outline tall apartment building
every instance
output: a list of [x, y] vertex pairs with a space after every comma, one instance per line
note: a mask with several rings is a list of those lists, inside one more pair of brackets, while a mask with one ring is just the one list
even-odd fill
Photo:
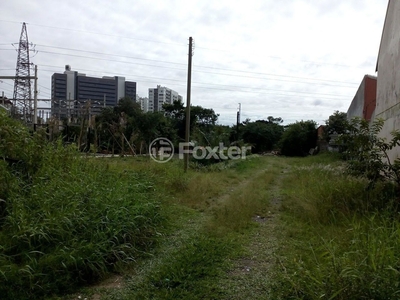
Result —
[[171, 104], [175, 101], [179, 100], [182, 101], [182, 96], [178, 94], [179, 93], [166, 87], [162, 87], [159, 85], [157, 85], [157, 88], [149, 88], [148, 111], [153, 112], [162, 111], [162, 105], [165, 103]]
[[149, 99], [146, 97], [141, 97], [138, 95], [136, 95], [136, 104], [137, 102], [140, 106], [142, 111], [146, 113], [148, 112]]
[[111, 77], [103, 76], [102, 78], [90, 77], [72, 70], [67, 64], [64, 73], [54, 73], [52, 76], [52, 93], [51, 109], [52, 115], [60, 118], [64, 118], [83, 110], [90, 99], [90, 113], [95, 114], [99, 113], [102, 107], [113, 107], [117, 105], [119, 99], [125, 97], [130, 97], [134, 102], [136, 99], [136, 82], [126, 81], [124, 77]]

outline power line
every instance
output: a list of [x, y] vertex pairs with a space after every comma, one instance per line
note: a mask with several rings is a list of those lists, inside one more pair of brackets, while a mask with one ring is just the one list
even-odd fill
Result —
[[47, 87], [43, 86], [39, 84], [37, 85], [39, 86], [46, 89], [51, 91], [51, 89]]
[[[169, 42], [164, 42], [153, 40], [134, 37], [121, 36], [99, 32], [85, 30], [79, 29], [67, 28], [51, 26], [41, 24], [29, 23], [25, 23], [34, 26], [63, 30], [88, 34], [93, 34], [114, 37], [124, 39], [133, 40], [137, 40], [155, 43], [162, 44], [182, 46], [187, 46], [183, 43]], [[290, 59], [278, 56], [270, 55], [265, 57], [282, 60], [289, 60], [301, 62], [310, 64], [319, 65], [327, 65], [343, 67], [350, 68], [358, 68], [357, 66], [353, 66], [340, 64], [335, 64], [324, 62], [311, 61], [307, 60]], [[196, 46], [197, 49], [201, 49], [221, 52], [225, 52], [232, 53], [232, 51], [225, 50], [206, 47]], [[0, 19], [1, 22], [7, 22], [11, 23], [22, 24], [22, 22], [3, 20]], [[8, 45], [8, 43], [3, 43], [2, 45]]]
[[[288, 91], [276, 89], [261, 88], [257, 87], [253, 87], [233, 85], [227, 85], [211, 83], [197, 82], [192, 82], [195, 84], [218, 86], [222, 88], [201, 87], [196, 85], [195, 87], [206, 89], [218, 90], [233, 91], [239, 91], [236, 89], [228, 89], [224, 87], [232, 88], [236, 88], [255, 89], [258, 91], [262, 90], [284, 92], [297, 93], [320, 96], [343, 97], [343, 95], [332, 94], [318, 93], [313, 93], [298, 91], [300, 92], [294, 91]], [[140, 78], [144, 79], [148, 82], [157, 82], [158, 84], [159, 80], [178, 82], [182, 82], [183, 80], [156, 77], [152, 77], [130, 74], [118, 73], [118, 75], [131, 76], [136, 80]], [[81, 71], [87, 71], [97, 73], [111, 73], [109, 72], [105, 72], [94, 70], [81, 69]], [[53, 70], [40, 69], [44, 71], [54, 72]], [[54, 67], [58, 68], [57, 66], [43, 65], [42, 66]], [[151, 81], [147, 81], [149, 78]], [[157, 79], [158, 81], [152, 81]], [[332, 97], [328, 99], [333, 99]], [[314, 84], [316, 83], [311, 83]]]
[[[329, 84], [330, 83], [340, 83], [350, 85], [357, 85], [358, 83], [338, 81], [315, 78], [302, 77], [268, 73], [258, 72], [253, 72], [249, 71], [232, 69], [215, 67], [205, 66], [200, 66], [199, 64], [198, 68], [202, 68], [220, 70], [239, 73], [252, 74], [271, 76], [278, 77], [309, 80], [318, 81], [328, 82], [325, 84], [317, 83], [321, 85], [333, 86], [337, 87], [339, 85]], [[81, 52], [88, 53], [111, 56], [118, 57], [135, 59], [140, 60], [144, 60], [157, 62], [171, 64], [182, 65], [186, 64], [165, 61], [149, 59], [127, 56], [91, 51], [87, 51], [83, 50], [60, 47], [56, 47], [44, 45], [40, 45], [43, 47], [47, 47]], [[56, 52], [46, 51], [39, 51], [43, 53], [56, 54], [74, 57], [87, 58], [97, 60], [109, 61], [122, 63], [126, 63], [133, 64], [133, 62], [129, 62], [102, 58], [98, 58], [86, 56]], [[197, 72], [219, 75], [235, 77], [251, 78], [264, 79], [259, 77], [249, 76], [242, 76], [234, 74], [219, 73], [200, 70], [197, 70]], [[136, 65], [140, 65], [173, 69], [184, 70], [177, 68], [173, 68], [166, 66], [143, 64], [135, 63]], [[305, 82], [293, 81], [273, 78], [272, 80], [281, 81], [301, 83], [310, 84], [309, 82]], [[347, 86], [345, 87], [352, 88], [354, 87]], [[6, 49], [9, 50], [15, 50], [13, 49]], [[266, 79], [271, 80], [271, 78]]]
[[[358, 83], [329, 80], [316, 78], [311, 78], [285, 75], [268, 73], [260, 72], [254, 72], [250, 71], [233, 69], [216, 67], [204, 66], [199, 65], [198, 68], [202, 68], [235, 72], [249, 74], [253, 74], [270, 76], [288, 78], [309, 80], [318, 81], [322, 81], [332, 83], [339, 83], [351, 85], [357, 85]], [[165, 63], [169, 64], [184, 65], [186, 64], [180, 63], [165, 61], [142, 58], [106, 53], [92, 51], [88, 51], [77, 49], [44, 45], [37, 44], [37, 46], [60, 49], [79, 52], [96, 54], [117, 57], [127, 58], [139, 60], [144, 60]], [[50, 52], [40, 51], [46, 53], [50, 53], [54, 54], [59, 52]], [[72, 54], [65, 54], [59, 53], [62, 55], [68, 55], [75, 56]], [[220, 73], [214, 73], [208, 72], [214, 74], [222, 74]], [[198, 72], [206, 72], [198, 70]], [[233, 76], [230, 73], [229, 76]], [[89, 57], [95, 59], [97, 58]], [[149, 66], [154, 66], [153, 64]]]
[[[164, 42], [146, 39], [133, 37], [120, 36], [116, 35], [103, 33], [92, 31], [83, 30], [79, 29], [75, 29], [59, 27], [45, 25], [32, 23], [25, 23], [31, 25], [29, 26], [34, 26], [48, 28], [63, 30], [88, 34], [93, 34], [112, 37], [121, 38], [119, 39], [137, 40], [155, 43], [161, 44], [174, 45], [182, 46], [186, 46], [186, 45], [182, 43], [168, 42]], [[13, 23], [19, 23], [21, 22], [10, 21], [4, 20], [0, 20], [1, 21]]]
[[150, 66], [160, 68], [165, 68], [179, 70], [186, 70], [184, 69], [179, 68], [175, 68], [168, 66], [164, 66], [154, 65], [144, 64], [133, 62], [129, 62], [117, 60], [108, 59], [102, 58], [98, 58], [87, 56], [78, 55], [72, 54], [61, 53], [48, 51], [39, 51], [39, 53], [55, 54], [60, 55], [75, 57], [82, 58], [86, 58], [95, 60], [108, 61], [121, 63], [128, 64], [141, 65], [146, 66]]
[[[269, 73], [257, 72], [253, 72], [241, 70], [228, 69], [215, 67], [197, 66], [196, 67], [213, 69], [220, 70], [231, 71], [235, 72], [251, 74], [255, 74], [271, 76], [281, 77], [297, 79], [313, 80], [318, 81], [333, 82], [356, 85], [357, 83], [349, 82], [337, 81], [321, 79], [309, 78], [305, 77], [301, 77], [285, 75], [273, 74]], [[214, 74], [221, 74], [219, 73], [211, 73]]]
[[[298, 81], [299, 80], [294, 81], [281, 79], [260, 77], [252, 76], [239, 75], [235, 74], [219, 73], [200, 70], [196, 70], [196, 72], [218, 75], [233, 77], [250, 78], [262, 80], [270, 80], [287, 82], [291, 82], [305, 84], [316, 84], [320, 85], [337, 87], [354, 88], [354, 87], [333, 84], [325, 83], [321, 83]], [[184, 70], [179, 68], [172, 68], [168, 66], [164, 66], [143, 64], [138, 63], [115, 60], [101, 58], [97, 58], [86, 56], [53, 52], [45, 51], [41, 51], [39, 52], [46, 53], [58, 54], [62, 55], [76, 57], [93, 59], [94, 60], [109, 61], [127, 64], [131, 64], [149, 66], [160, 68], [164, 68], [178, 70]], [[355, 84], [353, 83], [349, 83], [337, 81], [318, 79], [281, 75], [254, 72], [235, 70], [235, 72], [247, 73], [254, 74], [262, 74], [271, 76], [302, 79], [309, 80], [328, 82], [335, 82], [349, 84]], [[203, 67], [206, 68], [213, 68], [211, 67]], [[222, 68], [215, 68], [218, 69], [224, 69]], [[48, 66], [47, 64], [42, 66]], [[55, 65], [50, 67], [56, 67]]]
[[0, 80], [0, 84], [1, 83], [14, 87], [14, 85], [2, 80]]
[[143, 58], [128, 56], [119, 55], [115, 54], [105, 53], [93, 51], [88, 51], [84, 50], [67, 48], [63, 47], [50, 46], [46, 45], [37, 44], [35, 45], [43, 47], [52, 48], [66, 50], [80, 52], [96, 54], [110, 56], [118, 57], [127, 58], [138, 60], [143, 60], [171, 64], [181, 65], [185, 66], [187, 64], [182, 63], [170, 62], [166, 61], [158, 60]]

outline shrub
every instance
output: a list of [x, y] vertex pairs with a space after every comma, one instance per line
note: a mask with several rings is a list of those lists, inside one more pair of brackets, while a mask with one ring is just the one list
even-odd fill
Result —
[[373, 187], [378, 181], [390, 181], [395, 182], [398, 190], [398, 194], [400, 197], [400, 159], [392, 160], [389, 155], [390, 150], [400, 145], [400, 132], [396, 131], [392, 132], [392, 138], [389, 142], [384, 138], [378, 136], [383, 126], [384, 121], [379, 119], [370, 124], [365, 120], [359, 118], [355, 118], [351, 120], [348, 133], [341, 136], [340, 141], [345, 150], [344, 155], [347, 160], [347, 168], [350, 174], [360, 177], [366, 178], [369, 182], [369, 188]]
[[281, 154], [288, 156], [307, 156], [310, 149], [316, 147], [317, 138], [316, 123], [313, 121], [301, 121], [289, 125], [285, 130], [279, 143], [281, 148]]

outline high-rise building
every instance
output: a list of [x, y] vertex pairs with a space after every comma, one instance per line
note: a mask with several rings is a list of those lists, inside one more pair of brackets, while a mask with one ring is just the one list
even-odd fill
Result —
[[148, 112], [149, 99], [146, 97], [141, 97], [138, 95], [136, 95], [136, 104], [137, 102], [140, 106], [142, 111], [146, 113], [147, 112]]
[[69, 117], [83, 111], [85, 109], [90, 109], [90, 114], [98, 114], [102, 107], [113, 107], [118, 104], [118, 100], [124, 97], [130, 97], [134, 102], [136, 99], [136, 82], [126, 81], [124, 77], [111, 77], [103, 76], [102, 78], [90, 77], [72, 70], [68, 64], [65, 69], [64, 73], [54, 73], [52, 76], [52, 100], [51, 107], [52, 115], [61, 118]]
[[162, 105], [165, 103], [171, 104], [175, 101], [179, 101], [178, 100], [182, 101], [182, 96], [180, 96], [177, 92], [166, 87], [162, 87], [159, 85], [157, 85], [157, 88], [149, 88], [148, 110], [149, 111], [153, 112], [162, 111]]

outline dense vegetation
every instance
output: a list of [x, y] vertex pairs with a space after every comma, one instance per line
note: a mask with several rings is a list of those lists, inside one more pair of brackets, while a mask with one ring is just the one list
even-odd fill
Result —
[[306, 165], [300, 162], [283, 183], [290, 188], [285, 189], [285, 202], [286, 240], [282, 240], [281, 266], [277, 268], [274, 286], [274, 299], [398, 299], [400, 291], [400, 230], [399, 207], [400, 164], [398, 159], [393, 161], [389, 153], [394, 147], [400, 146], [400, 132], [392, 132], [392, 140], [387, 140], [379, 136], [384, 121], [378, 119], [371, 124], [365, 120], [354, 119], [349, 122], [341, 120], [342, 132], [338, 140], [342, 157], [346, 159], [345, 163], [339, 161], [328, 164]]
[[131, 172], [118, 173], [97, 162], [78, 155], [74, 147], [65, 147], [60, 143], [48, 143], [43, 132], [32, 134], [22, 125], [1, 113], [0, 118], [0, 251], [0, 294], [3, 299], [33, 299], [47, 293], [65, 292], [83, 283], [93, 282], [123, 264], [134, 260], [150, 248], [155, 241], [159, 226], [164, 222], [150, 177], [143, 173]]
[[[64, 119], [64, 128], [60, 134], [65, 142], [75, 143], [81, 151], [116, 153], [142, 154], [147, 153], [150, 143], [156, 138], [163, 137], [169, 139], [177, 150], [179, 143], [185, 141], [186, 108], [181, 101], [163, 105], [163, 112], [145, 113], [140, 109], [139, 105], [129, 98], [122, 98], [116, 107], [102, 109], [101, 113], [89, 122], [89, 109], [86, 115], [81, 115], [78, 123], [70, 124]], [[283, 119], [269, 116], [265, 119], [253, 121], [248, 119], [238, 124], [227, 126], [218, 124], [218, 116], [213, 109], [204, 108], [200, 106], [192, 106], [190, 114], [190, 139], [195, 145], [216, 147], [221, 144], [226, 145], [252, 146], [252, 153], [262, 153], [282, 150], [283, 154], [289, 156], [303, 156], [308, 155], [310, 149], [315, 147], [317, 138], [316, 131], [316, 123], [312, 120], [296, 122], [292, 124], [283, 125]], [[57, 132], [58, 124], [53, 131]]]
[[367, 189], [368, 179], [356, 178], [346, 174], [342, 162], [336, 161], [313, 164], [298, 161], [293, 167], [293, 171], [286, 178], [283, 183], [286, 187], [283, 192], [284, 196], [283, 234], [278, 257], [279, 263], [276, 267], [272, 288], [272, 299], [397, 299], [400, 291], [400, 237], [400, 223], [395, 203], [396, 195], [395, 190], [390, 183], [380, 183]]

